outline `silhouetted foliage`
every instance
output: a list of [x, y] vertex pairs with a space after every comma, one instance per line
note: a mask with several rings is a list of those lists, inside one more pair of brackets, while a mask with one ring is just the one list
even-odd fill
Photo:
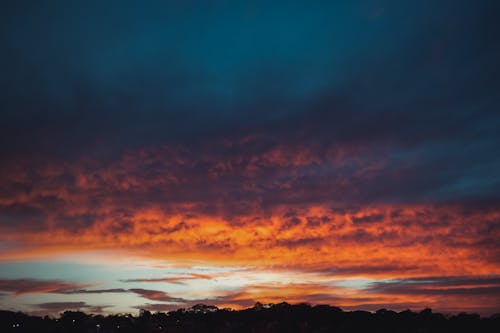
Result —
[[426, 309], [418, 313], [407, 310], [398, 313], [387, 309], [381, 309], [375, 312], [359, 311], [346, 312], [339, 308], [326, 305], [311, 306], [307, 304], [292, 305], [287, 303], [271, 304], [256, 303], [253, 308], [237, 311], [199, 304], [187, 309], [181, 309], [165, 313], [152, 313], [146, 310], [141, 310], [139, 316], [125, 315], [92, 315], [77, 311], [66, 311], [57, 318], [30, 316], [20, 312], [0, 311], [0, 332], [35, 332], [52, 333], [73, 332], [96, 333], [169, 332], [207, 332], [219, 333], [236, 332], [240, 333], [269, 332], [404, 332], [413, 333], [436, 332], [500, 332], [500, 315], [483, 318], [476, 314], [461, 313], [457, 315], [447, 316]]

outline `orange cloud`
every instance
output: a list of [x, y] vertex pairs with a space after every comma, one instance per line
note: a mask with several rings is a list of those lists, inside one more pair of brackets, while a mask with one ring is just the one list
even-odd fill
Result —
[[[102, 162], [83, 158], [77, 162], [47, 163], [32, 171], [27, 167], [5, 166], [0, 179], [6, 190], [0, 193], [1, 260], [24, 260], [92, 250], [109, 250], [177, 263], [201, 262], [206, 265], [256, 267], [260, 269], [277, 271], [292, 270], [327, 277], [366, 277], [380, 279], [397, 279], [433, 276], [479, 276], [500, 274], [500, 249], [498, 245], [500, 213], [498, 205], [464, 201], [432, 203], [415, 200], [391, 200], [383, 188], [397, 186], [398, 177], [404, 177], [407, 169], [393, 170], [385, 146], [374, 152], [372, 147], [336, 147], [308, 143], [295, 148], [280, 144], [254, 150], [252, 141], [226, 143], [222, 149], [193, 151], [183, 147], [167, 146], [128, 152], [116, 160]], [[287, 289], [269, 290], [261, 287], [241, 296], [233, 296], [232, 302], [248, 304], [249, 300], [275, 301], [286, 298], [293, 301], [330, 300], [322, 291], [306, 292], [289, 285]], [[413, 300], [438, 302], [437, 296], [429, 290], [424, 295], [398, 295], [387, 292], [376, 295], [377, 300], [356, 295], [352, 303], [344, 302], [346, 306], [380, 301], [407, 303]], [[200, 276], [160, 279], [164, 282], [183, 283], [190, 279], [210, 279]], [[249, 154], [241, 154], [240, 144], [251, 150]], [[228, 155], [232, 144], [237, 147]], [[461, 297], [448, 293], [446, 297]]]
[[6, 231], [3, 237], [20, 246], [2, 254], [4, 260], [36, 252], [53, 252], [101, 249], [121, 249], [159, 259], [199, 259], [207, 262], [270, 266], [293, 266], [297, 268], [336, 271], [341, 274], [373, 276], [396, 273], [400, 276], [434, 273], [452, 275], [475, 274], [499, 274], [500, 270], [494, 259], [497, 253], [486, 240], [499, 232], [494, 230], [486, 235], [482, 230], [500, 217], [498, 211], [463, 214], [454, 207], [408, 206], [368, 208], [345, 212], [337, 212], [326, 206], [294, 207], [291, 215], [289, 207], [279, 207], [260, 215], [239, 216], [237, 223], [216, 215], [200, 214], [187, 204], [178, 207], [179, 212], [169, 214], [159, 207], [138, 210], [124, 215], [107, 208], [112, 213], [100, 215], [102, 219], [77, 233], [58, 226], [41, 231], [31, 232]]

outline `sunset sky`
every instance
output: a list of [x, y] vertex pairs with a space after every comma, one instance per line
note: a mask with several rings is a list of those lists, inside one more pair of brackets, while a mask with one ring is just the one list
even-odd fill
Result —
[[54, 315], [68, 309], [99, 313], [166, 311], [202, 303], [237, 309], [270, 302], [329, 304], [348, 309], [420, 310], [427, 307], [446, 313], [474, 312], [486, 315], [500, 312], [500, 5], [495, 1], [177, 1], [10, 1], [2, 2], [0, 24], [0, 309]]

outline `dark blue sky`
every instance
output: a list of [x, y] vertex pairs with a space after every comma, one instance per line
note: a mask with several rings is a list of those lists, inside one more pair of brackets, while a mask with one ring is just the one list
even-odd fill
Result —
[[34, 153], [61, 156], [98, 153], [101, 158], [122, 150], [155, 144], [196, 142], [219, 138], [233, 138], [253, 134], [271, 135], [274, 140], [290, 142], [312, 139], [323, 143], [393, 145], [399, 154], [418, 154], [423, 160], [434, 160], [437, 171], [447, 162], [446, 170], [458, 185], [481, 195], [498, 189], [499, 147], [499, 58], [497, 6], [495, 1], [443, 1], [397, 2], [391, 1], [266, 3], [262, 2], [152, 2], [144, 5], [130, 1], [70, 3], [63, 1], [8, 3], [3, 10], [1, 28], [1, 153], [4, 158]]

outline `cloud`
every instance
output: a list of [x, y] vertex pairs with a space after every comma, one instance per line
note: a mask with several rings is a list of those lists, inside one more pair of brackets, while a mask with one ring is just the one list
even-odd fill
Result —
[[121, 280], [124, 282], [163, 282], [175, 284], [184, 284], [185, 281], [194, 280], [210, 280], [214, 278], [214, 276], [205, 274], [190, 273], [189, 275], [174, 276], [159, 278], [151, 278], [135, 279], [131, 279]]
[[383, 282], [374, 282], [369, 289], [374, 292], [382, 292], [386, 294], [423, 295], [485, 295], [496, 296], [500, 294], [500, 276], [453, 276], [431, 277], [425, 277]]
[[429, 307], [442, 311], [463, 312], [476, 312], [492, 314], [497, 310], [499, 305], [498, 300], [500, 293], [500, 281], [498, 276], [433, 276], [374, 282], [366, 291], [374, 295], [383, 295], [388, 298], [403, 299], [411, 300], [415, 305], [420, 304], [420, 307], [425, 304]]
[[35, 305], [41, 309], [55, 311], [60, 311], [70, 309], [78, 309], [87, 307], [87, 304], [84, 302], [48, 302], [46, 303], [41, 303]]
[[356, 216], [352, 218], [353, 222], [356, 223], [368, 223], [379, 222], [383, 220], [384, 219], [384, 215], [382, 214], [372, 214], [374, 215], [370, 215], [357, 217]]
[[133, 308], [141, 310], [143, 309], [148, 311], [159, 312], [167, 312], [175, 310], [179, 308], [179, 307], [180, 306], [176, 305], [161, 303], [145, 303], [145, 304], [134, 306]]
[[[81, 289], [90, 285], [70, 283], [56, 280], [19, 279], [18, 279], [0, 280], [0, 291], [4, 291], [13, 294], [15, 297], [27, 294], [45, 293], [71, 295], [86, 294], [130, 293], [134, 293], [151, 300], [180, 304], [185, 302], [183, 298], [169, 296], [168, 294], [162, 291], [136, 288], [128, 289], [119, 288], [105, 289]], [[55, 310], [66, 307], [71, 308], [85, 308], [92, 309], [83, 302], [56, 302], [54, 303], [44, 303], [37, 305], [44, 310]], [[193, 274], [192, 276], [182, 277], [189, 279], [195, 278], [198, 274]], [[200, 278], [208, 278], [200, 274]]]
[[[82, 294], [96, 294], [119, 293], [135, 293], [143, 297], [151, 300], [167, 302], [181, 303], [185, 301], [181, 298], [172, 297], [162, 291], [136, 288], [128, 289], [119, 288], [107, 289], [81, 289], [81, 288], [90, 285], [79, 284], [75, 284], [54, 280], [19, 279], [12, 279], [10, 280], [0, 280], [0, 290], [12, 293], [16, 296], [33, 293], [46, 293], [71, 295]], [[206, 278], [203, 274], [199, 276]], [[188, 278], [195, 278], [192, 276], [188, 276]]]
[[34, 312], [34, 314], [39, 313], [44, 313], [44, 314], [48, 313], [55, 314], [68, 310], [77, 310], [86, 311], [92, 313], [103, 313], [106, 308], [111, 307], [107, 305], [100, 305], [96, 306], [94, 305], [90, 305], [85, 302], [79, 301], [75, 302], [50, 302], [34, 304], [32, 305], [40, 309]]
[[85, 287], [90, 285], [86, 284], [77, 284], [56, 280], [48, 280], [26, 279], [0, 279], [0, 290], [14, 294], [14, 296], [20, 296], [25, 294], [36, 293], [65, 293], [70, 292], [76, 289]]
[[162, 291], [145, 289], [135, 288], [131, 289], [128, 290], [132, 292], [133, 292], [143, 297], [154, 301], [158, 301], [174, 303], [184, 303], [185, 301], [184, 299], [177, 297], [173, 297]]
[[[55, 221], [47, 231], [5, 231], [15, 248], [7, 244], [1, 256], [7, 258], [36, 255], [47, 256], [63, 252], [102, 249], [116, 249], [153, 258], [176, 260], [199, 258], [212, 263], [227, 262], [276, 267], [289, 264], [298, 269], [324, 271], [333, 268], [339, 275], [378, 276], [386, 274], [407, 275], [426, 274], [458, 274], [480, 272], [493, 274], [498, 273], [495, 259], [499, 253], [494, 241], [500, 212], [495, 207], [458, 204], [377, 204], [368, 206], [323, 204], [285, 204], [270, 208], [254, 207], [228, 217], [222, 202], [215, 203], [208, 212], [202, 204], [185, 202], [175, 205], [150, 203], [146, 206], [135, 204], [122, 206], [114, 196], [107, 196], [100, 204], [92, 207], [93, 213], [100, 221], [81, 228], [79, 233]], [[180, 283], [201, 276], [167, 277], [152, 279], [138, 279], [144, 282], [161, 282]], [[91, 208], [76, 199], [67, 215], [85, 211]], [[289, 217], [283, 217], [293, 206], [297, 222], [291, 227], [288, 221]], [[379, 216], [368, 223], [359, 223], [355, 220], [368, 216]], [[118, 222], [128, 224], [126, 231], [116, 227]], [[463, 262], [463, 266], [459, 268], [452, 262]], [[52, 219], [57, 220], [57, 211]], [[267, 254], [263, 260], [262, 252]]]
[[320, 271], [326, 274], [331, 274], [331, 276], [359, 276], [357, 275], [373, 276], [382, 275], [380, 276], [397, 275], [410, 275], [414, 273], [420, 272], [424, 265], [411, 264], [413, 265], [406, 264], [401, 262], [383, 262], [375, 263], [377, 262], [372, 262], [365, 265], [354, 266], [348, 265], [340, 265], [336, 267], [327, 268]]
[[115, 288], [113, 289], [79, 289], [63, 291], [58, 292], [56, 293], [67, 294], [94, 294], [113, 293], [124, 293], [129, 291], [126, 289], [119, 288]]

